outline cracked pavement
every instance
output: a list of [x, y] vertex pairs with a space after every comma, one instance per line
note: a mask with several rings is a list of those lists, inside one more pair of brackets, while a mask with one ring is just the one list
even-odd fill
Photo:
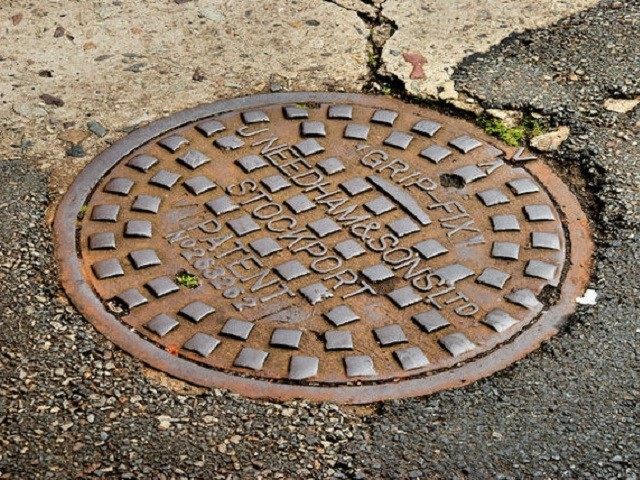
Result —
[[[543, 1], [460, 2], [454, 11], [451, 2], [333, 0], [264, 1], [116, 2], [9, 2], [0, 6], [0, 203], [3, 213], [0, 242], [0, 478], [435, 478], [452, 479], [517, 478], [638, 478], [640, 461], [638, 434], [639, 243], [640, 107], [622, 114], [603, 108], [607, 98], [632, 99], [640, 96], [640, 6], [639, 2]], [[151, 370], [114, 347], [69, 305], [57, 281], [49, 225], [56, 203], [74, 176], [93, 156], [137, 125], [181, 109], [222, 98], [260, 91], [301, 90], [379, 90], [466, 116], [458, 107], [514, 109], [540, 115], [550, 127], [569, 126], [571, 137], [548, 159], [580, 198], [592, 221], [598, 247], [591, 286], [600, 294], [596, 306], [580, 306], [560, 334], [513, 367], [467, 387], [422, 398], [355, 407], [295, 402], [284, 404], [250, 401], [224, 391], [199, 389]], [[419, 73], [403, 56], [408, 52], [424, 57]]]

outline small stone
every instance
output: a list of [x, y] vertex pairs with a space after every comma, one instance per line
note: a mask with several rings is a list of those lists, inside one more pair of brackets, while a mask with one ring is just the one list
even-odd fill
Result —
[[28, 118], [43, 117], [47, 115], [47, 111], [43, 108], [39, 106], [34, 105], [27, 103], [21, 103], [19, 104], [14, 104], [12, 108], [14, 112], [24, 117]]
[[11, 16], [12, 25], [14, 26], [18, 25], [21, 21], [23, 17], [23, 15], [22, 13], [18, 13]]
[[208, 20], [217, 22], [224, 21], [225, 18], [221, 11], [216, 8], [212, 6], [205, 6], [198, 9], [198, 15], [200, 18], [204, 18]]
[[41, 94], [39, 98], [44, 101], [45, 104], [49, 105], [53, 105], [59, 107], [64, 106], [64, 101], [58, 97], [48, 94], [44, 93], [46, 94]]
[[200, 82], [205, 80], [206, 78], [204, 74], [200, 68], [198, 67], [197, 66], [192, 76], [192, 80], [195, 81]]
[[640, 102], [640, 97], [632, 99], [618, 99], [610, 98], [605, 100], [603, 105], [605, 109], [613, 112], [620, 113], [626, 113], [634, 109]]
[[580, 297], [576, 298], [576, 302], [581, 305], [596, 305], [597, 296], [598, 296], [596, 291], [592, 289], [587, 289], [582, 297]]
[[569, 127], [563, 126], [555, 130], [532, 138], [530, 142], [531, 146], [541, 151], [556, 151], [562, 143], [569, 137], [570, 131]]
[[438, 95], [441, 100], [454, 100], [458, 99], [459, 95], [455, 89], [455, 85], [453, 79], [444, 83], [441, 87], [442, 89]]
[[56, 38], [62, 37], [65, 33], [65, 29], [61, 26], [57, 26], [54, 32], [53, 37]]
[[492, 117], [501, 120], [507, 128], [513, 128], [517, 126], [522, 120], [523, 116], [522, 112], [514, 110], [487, 109], [486, 113]]
[[58, 135], [58, 139], [73, 144], [80, 144], [86, 139], [88, 135], [86, 131], [78, 129], [69, 129], [62, 132]]
[[83, 157], [87, 154], [82, 146], [83, 145], [75, 144], [70, 147], [70, 148], [66, 150], [66, 155], [72, 157], [79, 158]]
[[99, 137], [104, 137], [108, 131], [103, 125], [98, 122], [94, 120], [87, 122], [87, 127], [91, 133], [92, 132], [95, 135]]

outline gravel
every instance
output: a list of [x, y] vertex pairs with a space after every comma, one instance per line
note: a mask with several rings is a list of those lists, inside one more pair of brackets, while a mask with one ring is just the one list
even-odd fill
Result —
[[[551, 118], [551, 125], [569, 125], [573, 134], [555, 155], [554, 163], [583, 199], [595, 222], [598, 250], [592, 288], [599, 292], [596, 306], [581, 306], [560, 334], [513, 367], [468, 387], [423, 398], [352, 408], [294, 402], [286, 404], [250, 401], [222, 391], [196, 388], [154, 372], [112, 346], [69, 306], [57, 281], [47, 220], [51, 204], [46, 173], [19, 159], [0, 161], [0, 293], [0, 478], [20, 479], [89, 477], [150, 479], [215, 478], [340, 478], [367, 479], [604, 478], [637, 479], [639, 475], [638, 406], [640, 379], [638, 369], [639, 308], [638, 165], [637, 125], [640, 113], [617, 114], [601, 108], [605, 97], [638, 95], [638, 30], [640, 7], [637, 2], [606, 4], [550, 28], [515, 36], [486, 54], [469, 60], [456, 74], [456, 84], [490, 107], [538, 110]], [[543, 80], [557, 70], [580, 76], [577, 81]]]

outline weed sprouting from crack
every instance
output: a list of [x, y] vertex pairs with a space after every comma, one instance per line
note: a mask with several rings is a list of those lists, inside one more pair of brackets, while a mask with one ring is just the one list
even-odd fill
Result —
[[177, 273], [175, 277], [177, 283], [180, 285], [190, 289], [197, 288], [200, 283], [199, 278], [195, 275], [191, 273], [184, 271], [180, 271], [182, 272]]

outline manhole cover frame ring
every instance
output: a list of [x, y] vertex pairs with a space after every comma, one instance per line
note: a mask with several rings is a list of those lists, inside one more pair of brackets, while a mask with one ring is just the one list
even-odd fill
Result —
[[[563, 322], [575, 311], [575, 298], [581, 296], [589, 282], [594, 248], [588, 220], [575, 196], [546, 163], [539, 161], [521, 165], [544, 185], [563, 218], [563, 222], [570, 246], [568, 265], [557, 303], [547, 310], [528, 328], [522, 331], [507, 343], [479, 358], [475, 358], [460, 366], [425, 377], [404, 379], [400, 382], [365, 385], [347, 385], [332, 387], [275, 383], [231, 374], [207, 368], [173, 355], [150, 342], [141, 342], [138, 334], [105, 309], [102, 301], [95, 293], [82, 274], [81, 260], [76, 249], [76, 227], [78, 214], [100, 180], [124, 157], [137, 148], [168, 131], [197, 120], [237, 109], [258, 107], [276, 103], [328, 103], [351, 102], [380, 108], [397, 106], [399, 101], [390, 97], [345, 93], [323, 92], [293, 92], [264, 94], [218, 101], [189, 109], [155, 121], [125, 136], [97, 156], [80, 172], [59, 204], [54, 221], [55, 255], [59, 267], [61, 282], [67, 295], [78, 310], [102, 334], [116, 345], [148, 365], [183, 380], [206, 387], [223, 388], [250, 398], [286, 400], [298, 399], [356, 404], [426, 395], [442, 390], [464, 386], [506, 368], [536, 349], [545, 341], [557, 333]], [[488, 138], [479, 128], [474, 130], [479, 137]]]

